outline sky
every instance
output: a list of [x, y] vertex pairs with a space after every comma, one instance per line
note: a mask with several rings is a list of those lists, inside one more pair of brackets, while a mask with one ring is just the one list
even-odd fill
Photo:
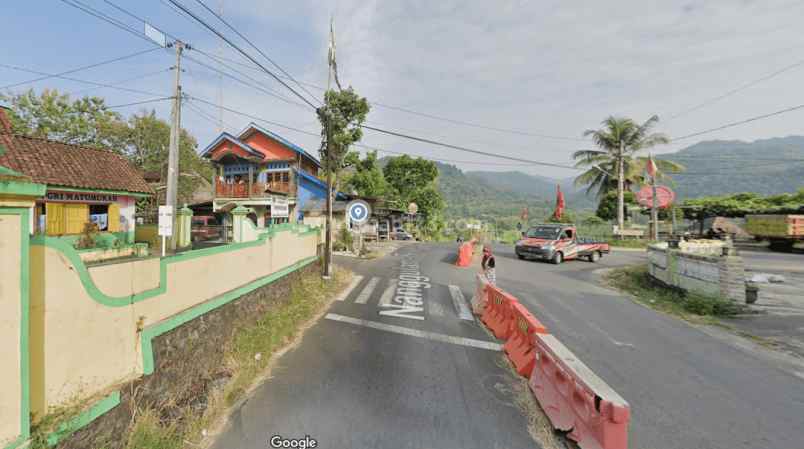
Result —
[[[677, 137], [804, 103], [804, 33], [800, 32], [804, 2], [764, 0], [652, 1], [648, 0], [586, 1], [468, 1], [352, 0], [330, 1], [204, 0], [215, 10], [299, 82], [326, 86], [329, 21], [334, 18], [340, 84], [352, 86], [373, 105], [366, 122], [379, 127], [465, 147], [539, 161], [570, 165], [572, 152], [593, 147], [582, 137], [584, 130], [597, 127], [608, 115], [625, 116], [641, 122], [655, 114], [661, 118], [656, 130]], [[0, 90], [5, 93], [53, 88], [76, 95], [102, 95], [113, 106], [172, 95], [174, 54], [58, 0], [30, 0], [0, 3], [3, 28], [0, 63], [53, 74], [154, 48], [151, 52], [66, 76], [101, 83], [120, 83], [119, 87], [147, 92], [135, 93], [54, 78]], [[192, 46], [183, 60], [182, 86], [185, 93], [245, 114], [317, 134], [320, 129], [313, 110], [265, 94], [266, 89], [294, 102], [301, 101], [267, 74], [248, 65], [248, 61], [203, 27], [170, 7], [167, 0], [110, 0]], [[507, 161], [366, 131], [363, 142], [374, 148], [451, 161], [464, 170], [515, 170], [556, 178], [574, 176], [576, 171]], [[804, 109], [657, 147], [655, 153], [671, 152], [706, 139], [751, 140], [803, 134]], [[219, 109], [190, 99], [183, 106], [182, 123], [198, 140], [201, 150], [219, 134]], [[274, 72], [278, 71], [193, 0], [180, 0]], [[263, 122], [259, 123], [316, 154], [320, 138]], [[140, 31], [144, 25], [102, 0], [78, 0]], [[115, 109], [125, 115], [152, 109], [161, 117], [169, 119], [170, 103], [166, 101]], [[0, 87], [33, 79], [36, 75], [0, 66]], [[204, 62], [244, 80], [244, 73], [264, 86], [262, 92], [218, 74], [188, 58]], [[252, 119], [230, 112], [223, 112], [223, 130], [236, 134]], [[240, 63], [219, 64], [203, 53], [221, 56]], [[396, 107], [449, 119], [453, 122], [406, 113]], [[317, 103], [324, 92], [318, 87], [306, 86]], [[745, 85], [784, 69], [782, 73], [740, 90]], [[714, 101], [736, 88], [739, 92]], [[291, 80], [286, 82], [305, 95]]]

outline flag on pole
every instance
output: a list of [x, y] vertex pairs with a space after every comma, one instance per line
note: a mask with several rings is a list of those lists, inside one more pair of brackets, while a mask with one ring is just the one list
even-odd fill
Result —
[[560, 189], [560, 185], [557, 185], [556, 207], [553, 215], [555, 219], [561, 219], [565, 205], [564, 196]]
[[338, 78], [336, 56], [336, 47], [334, 33], [333, 23], [333, 19], [331, 19], [330, 26], [330, 39], [328, 53], [328, 61], [330, 68], [332, 74], [337, 85], [339, 90], [342, 89]]
[[657, 166], [651, 154], [650, 156], [649, 154], [649, 159], [647, 165], [647, 172], [650, 177], [654, 179], [656, 178], [656, 173], [657, 175], [658, 170]]

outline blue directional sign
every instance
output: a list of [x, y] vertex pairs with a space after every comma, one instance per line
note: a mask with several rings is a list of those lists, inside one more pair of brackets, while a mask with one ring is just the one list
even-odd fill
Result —
[[370, 206], [365, 201], [361, 200], [352, 200], [347, 206], [346, 210], [351, 222], [356, 224], [360, 224], [365, 223], [368, 219], [371, 213]]

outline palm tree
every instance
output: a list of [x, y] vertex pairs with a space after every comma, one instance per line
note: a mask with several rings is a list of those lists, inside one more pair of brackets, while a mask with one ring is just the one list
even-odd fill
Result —
[[[603, 121], [601, 129], [584, 131], [584, 137], [590, 136], [600, 150], [581, 150], [574, 153], [573, 157], [576, 161], [576, 167], [589, 169], [575, 179], [575, 185], [587, 185], [587, 193], [596, 190], [596, 197], [600, 198], [616, 187], [618, 194], [618, 229], [622, 230], [624, 225], [624, 193], [627, 182], [629, 186], [639, 181], [647, 159], [636, 157], [638, 151], [660, 144], [669, 143], [669, 137], [660, 133], [651, 133], [652, 128], [659, 122], [658, 116], [654, 115], [641, 125], [628, 118], [610, 116]], [[683, 167], [669, 161], [656, 161], [660, 169], [672, 172], [680, 171]]]

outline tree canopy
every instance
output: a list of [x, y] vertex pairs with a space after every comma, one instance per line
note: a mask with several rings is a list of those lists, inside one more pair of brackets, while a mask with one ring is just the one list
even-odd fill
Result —
[[437, 187], [438, 170], [435, 163], [421, 158], [412, 158], [406, 154], [398, 157], [390, 158], [383, 170], [384, 177], [392, 189], [391, 196], [405, 209], [410, 202], [415, 202], [418, 207], [419, 214], [424, 217], [422, 227], [425, 234], [434, 235], [442, 231], [444, 227], [443, 213], [444, 201]]
[[[4, 97], [11, 105], [10, 119], [15, 133], [50, 139], [72, 144], [108, 149], [124, 155], [141, 171], [158, 171], [165, 180], [170, 131], [170, 123], [158, 118], [153, 110], [134, 114], [125, 119], [122, 115], [108, 109], [104, 99], [99, 97], [85, 97], [73, 100], [66, 94], [60, 93], [56, 90], [45, 89], [38, 95], [32, 90], [18, 94]], [[211, 165], [196, 154], [197, 141], [187, 130], [181, 129], [179, 151], [180, 170], [178, 194], [179, 202], [189, 202], [197, 188], [206, 180], [211, 179], [212, 171]]]
[[[587, 193], [594, 192], [599, 199], [617, 188], [617, 165], [621, 141], [623, 142], [624, 180], [628, 191], [632, 185], [645, 183], [644, 174], [647, 161], [647, 157], [637, 157], [636, 153], [644, 149], [660, 144], [669, 142], [669, 138], [663, 134], [650, 132], [658, 121], [658, 116], [653, 116], [641, 125], [629, 118], [609, 117], [602, 122], [603, 128], [596, 130], [587, 130], [583, 136], [591, 137], [599, 149], [595, 150], [578, 150], [573, 155], [576, 167], [588, 169], [575, 179], [575, 184], [579, 186], [587, 186]], [[671, 161], [663, 160], [655, 160], [660, 172], [665, 174], [683, 171], [684, 167]]]
[[366, 99], [357, 95], [353, 89], [350, 87], [344, 90], [328, 90], [325, 94], [325, 106], [318, 109], [317, 113], [325, 138], [328, 126], [331, 139], [330, 145], [323, 145], [320, 151], [322, 163], [325, 170], [331, 171], [335, 176], [345, 167], [345, 159], [351, 145], [359, 141], [362, 137], [362, 130], [360, 126], [365, 120], [370, 108]]
[[800, 188], [797, 192], [776, 195], [764, 196], [754, 193], [741, 193], [732, 195], [705, 197], [685, 200], [682, 206], [686, 218], [695, 219], [717, 216], [732, 217], [741, 217], [749, 214], [776, 213], [804, 213], [804, 188]]
[[346, 176], [341, 184], [343, 189], [350, 193], [355, 192], [359, 195], [370, 197], [381, 197], [389, 193], [389, 186], [384, 177], [383, 172], [379, 165], [376, 151], [372, 151], [367, 153], [362, 161], [358, 152], [350, 152], [346, 157], [346, 161], [344, 165], [353, 168], [352, 172]]

